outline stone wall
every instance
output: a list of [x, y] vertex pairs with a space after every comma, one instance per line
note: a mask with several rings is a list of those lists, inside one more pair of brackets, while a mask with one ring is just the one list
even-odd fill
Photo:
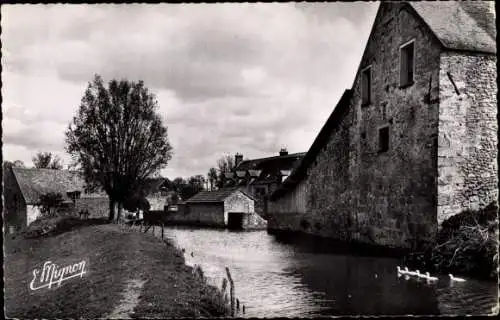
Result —
[[8, 226], [7, 230], [12, 228], [18, 230], [27, 226], [27, 209], [24, 198], [16, 181], [13, 173], [10, 167], [8, 168], [4, 165], [3, 178], [3, 216], [6, 226]]
[[498, 199], [498, 140], [496, 64], [496, 57], [492, 56], [476, 54], [470, 54], [466, 56], [462, 53], [445, 52], [441, 56], [440, 85], [438, 170], [438, 220], [439, 224], [451, 216], [457, 214], [466, 209], [479, 210]]
[[267, 227], [267, 221], [261, 217], [261, 216], [254, 212], [255, 213], [249, 213], [244, 215], [243, 219], [242, 224], [244, 230], [259, 230], [264, 229], [264, 231]]
[[76, 200], [74, 208], [75, 216], [82, 210], [86, 210], [90, 213], [89, 218], [107, 218], [109, 215], [109, 198], [106, 196], [99, 197], [84, 197]]
[[224, 224], [227, 225], [228, 223], [228, 213], [231, 212], [255, 213], [254, 203], [254, 200], [248, 197], [240, 192], [236, 192], [231, 195], [225, 199], [224, 204]]
[[41, 214], [40, 207], [35, 205], [27, 205], [26, 208], [26, 226], [28, 226], [38, 218], [42, 215]]
[[156, 195], [154, 196], [150, 196], [146, 197], [146, 198], [150, 205], [150, 210], [164, 210], [164, 206], [167, 205], [167, 197], [165, 196]]
[[223, 227], [226, 225], [224, 219], [224, 206], [220, 203], [216, 203], [212, 204], [208, 203], [188, 203], [187, 206], [185, 219], [189, 222], [193, 222], [196, 224], [211, 226]]
[[[269, 226], [286, 225], [305, 232], [332, 238], [395, 247], [409, 248], [432, 240], [436, 231], [436, 205], [437, 187], [435, 182], [437, 159], [437, 152], [440, 45], [427, 28], [415, 17], [398, 3], [383, 3], [384, 14], [378, 15], [359, 68], [371, 67], [372, 96], [370, 105], [361, 106], [361, 72], [357, 74], [353, 89], [353, 93], [348, 112], [344, 114], [340, 123], [308, 172], [306, 215], [302, 215], [294, 209], [288, 219], [282, 214], [287, 205], [281, 200], [278, 205], [270, 205], [279, 216], [269, 220]], [[400, 88], [400, 46], [411, 40], [415, 41], [415, 64], [413, 85]], [[379, 129], [385, 126], [389, 127], [389, 150], [384, 152], [379, 152]], [[288, 208], [294, 207], [300, 200], [289, 200]], [[302, 197], [304, 193], [296, 192], [295, 197]]]

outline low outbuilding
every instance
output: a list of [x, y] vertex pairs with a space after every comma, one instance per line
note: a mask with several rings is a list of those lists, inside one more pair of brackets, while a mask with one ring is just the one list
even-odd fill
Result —
[[236, 188], [232, 188], [214, 191], [204, 191], [200, 192], [186, 201], [185, 216], [197, 224], [214, 226], [219, 227], [226, 227], [232, 229], [265, 229], [268, 223], [255, 213], [255, 198], [250, 194]]

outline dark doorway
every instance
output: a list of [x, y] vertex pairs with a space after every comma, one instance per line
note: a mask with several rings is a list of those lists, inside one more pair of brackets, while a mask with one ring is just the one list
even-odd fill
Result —
[[228, 229], [235, 230], [242, 230], [243, 228], [243, 223], [244, 213], [240, 212], [229, 212], [228, 215]]

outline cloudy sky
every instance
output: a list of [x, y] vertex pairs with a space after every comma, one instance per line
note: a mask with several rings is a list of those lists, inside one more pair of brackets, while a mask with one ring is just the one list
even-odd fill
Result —
[[157, 96], [161, 113], [168, 127], [170, 141], [174, 148], [173, 159], [161, 175], [171, 178], [201, 174], [205, 175], [221, 156], [241, 152], [246, 159], [276, 155], [282, 146], [286, 146], [289, 152], [306, 152], [345, 89], [351, 86], [378, 7], [378, 3], [361, 2], [341, 3], [227, 4], [87, 5], [2, 5], [2, 68], [3, 155], [6, 160], [21, 160], [28, 166], [32, 166], [31, 159], [37, 151], [49, 151], [59, 155], [69, 165], [69, 158], [64, 151], [64, 131], [78, 108], [83, 92], [95, 73], [101, 74], [106, 82], [113, 78], [143, 81]]

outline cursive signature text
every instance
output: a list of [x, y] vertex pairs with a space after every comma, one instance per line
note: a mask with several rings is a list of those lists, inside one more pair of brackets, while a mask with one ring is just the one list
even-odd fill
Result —
[[59, 287], [63, 281], [76, 277], [82, 277], [86, 272], [85, 268], [86, 264], [84, 260], [75, 264], [61, 267], [50, 261], [46, 261], [43, 265], [43, 269], [33, 269], [33, 278], [30, 284], [30, 290], [38, 290], [46, 287], [50, 288], [56, 283]]

